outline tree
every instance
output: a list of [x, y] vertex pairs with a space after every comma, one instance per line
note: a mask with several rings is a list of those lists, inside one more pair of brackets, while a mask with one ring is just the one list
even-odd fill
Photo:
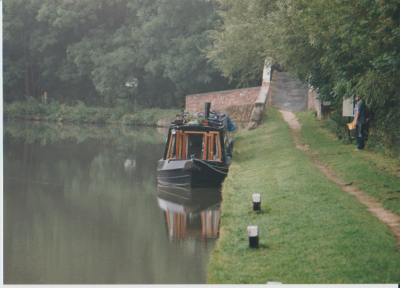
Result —
[[[186, 94], [206, 92], [231, 88], [234, 84], [228, 85], [228, 79], [221, 76], [218, 70], [208, 63], [202, 50], [211, 42], [207, 35], [207, 30], [211, 29], [218, 16], [216, 12], [219, 6], [215, 3], [193, 0], [178, 0], [173, 2], [165, 0], [81, 0], [77, 1], [65, 0], [54, 1], [50, 0], [7, 0], [5, 7], [5, 72], [7, 101], [15, 99], [21, 95], [35, 95], [39, 97], [45, 91], [54, 98], [67, 103], [73, 100], [83, 100], [86, 104], [99, 105], [124, 105], [128, 103], [150, 107], [160, 106], [167, 107], [181, 105]], [[20, 88], [25, 80], [25, 94]], [[26, 37], [16, 37], [21, 32]], [[15, 94], [10, 93], [15, 87]]]
[[216, 22], [215, 29], [210, 31], [210, 36], [214, 42], [206, 48], [207, 57], [215, 66], [219, 68], [224, 76], [239, 81], [240, 85], [245, 87], [249, 86], [258, 85], [262, 76], [264, 61], [271, 53], [267, 49], [266, 41], [269, 40], [265, 37], [267, 28], [266, 16], [269, 10], [274, 8], [275, 0], [247, 0], [243, 1], [227, 0], [219, 0], [222, 8], [219, 12], [221, 20]]
[[[263, 63], [262, 58], [268, 55], [294, 76], [318, 89], [320, 100], [332, 100], [340, 112], [342, 99], [359, 95], [376, 111], [376, 120], [383, 125], [388, 132], [400, 145], [400, 95], [400, 69], [400, 2], [392, 0], [362, 0], [358, 1], [346, 0], [320, 0], [316, 1], [298, 0], [281, 0], [271, 2], [252, 0], [243, 1], [219, 0], [227, 5], [225, 10], [220, 12], [223, 21], [217, 31], [213, 32], [214, 46], [208, 49], [208, 56], [226, 76], [233, 77], [238, 71], [251, 71], [243, 74], [247, 81], [254, 79], [251, 69], [255, 62]], [[257, 42], [252, 39], [263, 39]]]
[[6, 101], [11, 98], [21, 95], [35, 95], [35, 87], [36, 81], [34, 72], [37, 68], [38, 64], [30, 47], [34, 40], [32, 36], [35, 35], [40, 28], [35, 20], [34, 6], [29, 2], [20, 0], [14, 1], [5, 1], [3, 7], [4, 11], [3, 26], [4, 32], [3, 36], [4, 44], [4, 89], [5, 87], [4, 100]]
[[[162, 84], [159, 88], [163, 86], [168, 89], [167, 101], [161, 101], [148, 94], [148, 100], [156, 101], [157, 105], [178, 105], [183, 104], [185, 95], [226, 89], [234, 85], [228, 86], [228, 82], [206, 59], [202, 51], [212, 41], [208, 38], [207, 31], [213, 28], [213, 23], [218, 17], [216, 12], [219, 6], [215, 3], [192, 0], [179, 0], [173, 2], [166, 0], [148, 1], [138, 7], [137, 14], [141, 23], [140, 28], [133, 31], [134, 38], [139, 40], [141, 62], [147, 75], [144, 80]], [[137, 8], [137, 3], [131, 6]]]
[[[72, 83], [79, 87], [91, 87], [92, 91], [88, 91], [91, 97], [82, 97], [88, 102], [117, 104], [119, 99], [126, 99], [131, 91], [125, 86], [127, 79], [127, 74], [131, 74], [132, 62], [136, 59], [131, 59], [132, 51], [129, 41], [129, 30], [125, 25], [126, 21], [131, 21], [126, 10], [127, 1], [120, 0], [116, 1], [94, 1], [88, 0], [73, 2], [66, 0], [57, 1], [45, 0], [35, 0], [42, 2], [37, 17], [38, 21], [47, 23], [55, 34], [60, 35], [58, 42], [65, 42], [59, 50], [65, 56], [54, 73], [63, 83]], [[56, 55], [58, 51], [52, 51], [49, 57]], [[92, 98], [102, 99], [96, 101]]]

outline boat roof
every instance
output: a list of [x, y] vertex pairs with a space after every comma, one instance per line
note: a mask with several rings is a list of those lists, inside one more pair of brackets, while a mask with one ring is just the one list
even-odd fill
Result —
[[217, 131], [217, 130], [226, 129], [226, 120], [227, 116], [224, 114], [219, 114], [211, 113], [208, 119], [206, 121], [204, 114], [198, 112], [195, 119], [191, 119], [191, 117], [187, 117], [191, 114], [181, 114], [181, 118], [177, 119], [171, 123], [170, 128], [177, 128], [185, 130], [202, 131], [208, 130], [212, 130]]

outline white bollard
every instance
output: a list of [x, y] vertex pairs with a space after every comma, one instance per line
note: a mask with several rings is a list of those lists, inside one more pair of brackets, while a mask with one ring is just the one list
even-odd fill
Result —
[[249, 247], [252, 248], [259, 248], [259, 241], [258, 230], [258, 226], [249, 226], [247, 227], [249, 239]]
[[252, 195], [253, 205], [253, 211], [260, 211], [261, 209], [261, 195], [259, 194], [254, 194]]

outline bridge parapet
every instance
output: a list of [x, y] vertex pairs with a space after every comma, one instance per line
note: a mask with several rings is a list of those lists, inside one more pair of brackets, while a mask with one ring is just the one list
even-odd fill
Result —
[[[211, 102], [211, 109], [219, 113], [228, 113], [230, 117], [235, 125], [239, 124], [238, 121], [242, 124], [245, 122], [247, 127], [249, 122], [259, 123], [261, 120], [265, 110], [270, 103], [270, 99], [271, 71], [270, 61], [267, 59], [264, 66], [262, 82], [262, 86], [257, 87], [229, 90], [197, 94], [187, 95], [185, 99], [185, 110], [194, 113], [204, 110], [204, 102]], [[256, 127], [259, 124], [255, 124]], [[242, 127], [243, 125], [238, 125]]]
[[252, 87], [254, 88], [249, 88], [229, 90], [214, 92], [198, 94], [187, 95], [185, 109], [193, 113], [204, 110], [204, 102], [211, 102], [211, 110], [218, 110], [225, 109], [231, 106], [241, 106], [250, 104], [255, 103], [259, 94], [261, 87]]
[[263, 73], [263, 83], [262, 81], [263, 86], [261, 88], [253, 109], [248, 127], [248, 130], [254, 129], [261, 122], [264, 112], [267, 107], [271, 105], [271, 95], [270, 91], [271, 81], [271, 66], [270, 63], [272, 62], [267, 59], [265, 62]]

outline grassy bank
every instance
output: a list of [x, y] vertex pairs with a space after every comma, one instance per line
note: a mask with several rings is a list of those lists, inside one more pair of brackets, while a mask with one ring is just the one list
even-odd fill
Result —
[[[291, 138], [290, 129], [276, 108], [271, 108], [261, 128], [249, 131], [240, 131], [236, 138], [234, 155], [229, 174], [224, 183], [221, 222], [221, 235], [208, 267], [208, 283], [265, 283], [269, 281], [277, 281], [285, 283], [398, 283], [400, 279], [400, 257], [395, 239], [385, 225], [365, 210], [364, 206], [329, 180], [315, 167], [303, 152], [295, 148]], [[249, 249], [246, 227], [253, 224], [259, 227], [260, 249]], [[262, 212], [252, 212], [251, 194], [261, 193]], [[325, 145], [329, 146], [338, 141], [327, 139]], [[307, 130], [307, 125], [303, 122], [303, 130]]]
[[43, 100], [37, 100], [31, 97], [23, 101], [17, 101], [10, 103], [4, 103], [3, 108], [4, 119], [35, 120], [62, 122], [85, 123], [120, 123], [126, 125], [133, 125], [138, 124], [156, 126], [159, 120], [167, 122], [180, 112], [178, 109], [135, 109], [126, 105], [122, 105], [116, 108], [98, 107], [88, 107], [82, 102], [78, 102], [76, 106], [68, 106], [55, 101], [47, 102]]
[[[400, 162], [400, 138], [399, 125], [393, 124], [394, 121], [390, 121], [386, 124], [382, 116], [372, 120], [369, 132], [368, 140], [365, 147], [374, 152], [394, 158], [397, 158]], [[355, 143], [355, 140], [350, 140], [348, 136], [348, 130], [347, 128], [348, 118], [342, 116], [342, 109], [336, 106], [336, 110], [331, 111], [328, 120], [323, 121], [324, 125], [344, 143], [348, 144], [351, 142]], [[387, 126], [392, 126], [392, 129], [388, 129]], [[393, 126], [397, 127], [394, 130]]]
[[[329, 121], [317, 121], [311, 113], [307, 112], [296, 112], [300, 122], [303, 126], [301, 134], [304, 140], [314, 149], [318, 151], [325, 164], [338, 176], [344, 181], [353, 185], [362, 190], [367, 194], [376, 198], [386, 208], [399, 215], [400, 215], [400, 157], [390, 158], [381, 153], [377, 153], [374, 148], [368, 149], [368, 144], [365, 150], [359, 151], [355, 151], [356, 145], [344, 145], [330, 130]], [[394, 153], [386, 153], [391, 156]]]

